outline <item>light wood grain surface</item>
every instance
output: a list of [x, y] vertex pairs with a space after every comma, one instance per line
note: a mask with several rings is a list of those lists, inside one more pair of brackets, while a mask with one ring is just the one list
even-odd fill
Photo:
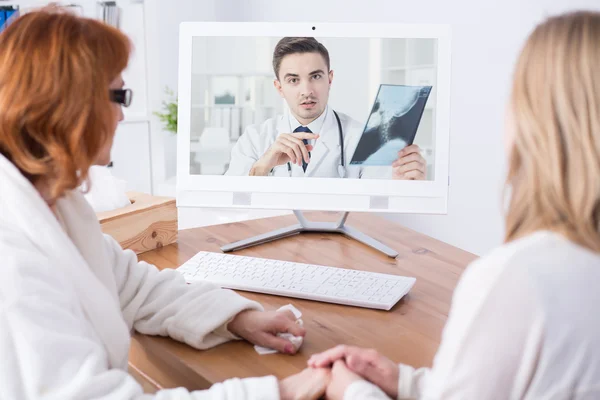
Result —
[[173, 197], [164, 197], [154, 196], [139, 192], [127, 192], [127, 196], [132, 204], [125, 207], [107, 211], [100, 212], [96, 213], [100, 223], [108, 222], [124, 216], [125, 215], [134, 215], [146, 211], [155, 209], [165, 205], [175, 205], [176, 201]]
[[170, 197], [159, 197], [137, 192], [128, 192], [127, 194], [132, 204], [118, 209], [97, 213], [102, 231], [112, 236], [123, 248], [130, 249], [138, 254], [161, 247], [175, 242], [177, 238], [177, 211], [175, 199]]
[[[303, 370], [309, 356], [341, 343], [375, 348], [393, 360], [418, 367], [431, 365], [449, 309], [452, 293], [464, 268], [477, 257], [471, 254], [373, 215], [356, 213], [349, 216], [348, 224], [370, 235], [397, 250], [400, 255], [394, 260], [348, 238], [329, 234], [304, 234], [240, 251], [235, 254], [325, 265], [399, 275], [416, 277], [417, 281], [410, 293], [389, 311], [382, 311], [244, 292], [239, 293], [263, 304], [267, 310], [291, 303], [303, 312], [303, 319], [308, 332], [301, 351], [293, 356], [276, 354], [261, 356], [247, 342], [231, 342], [209, 350], [199, 351], [167, 338], [150, 337], [138, 334], [134, 335], [129, 363], [143, 373], [159, 388], [183, 386], [191, 390], [206, 388], [212, 384], [233, 377], [273, 375], [282, 378]], [[160, 268], [176, 268], [200, 251], [220, 252], [218, 246], [295, 223], [293, 215], [180, 231], [178, 243], [139, 255], [140, 259], [154, 264]], [[339, 215], [333, 213], [312, 213], [308, 217], [318, 220], [336, 221]]]

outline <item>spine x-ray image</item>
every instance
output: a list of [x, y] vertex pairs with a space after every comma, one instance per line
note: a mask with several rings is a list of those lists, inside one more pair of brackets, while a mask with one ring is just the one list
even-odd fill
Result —
[[380, 85], [376, 99], [362, 135], [351, 161], [352, 165], [375, 166], [390, 166], [398, 157], [398, 152], [405, 147], [413, 143], [426, 103], [432, 88], [431, 86]]

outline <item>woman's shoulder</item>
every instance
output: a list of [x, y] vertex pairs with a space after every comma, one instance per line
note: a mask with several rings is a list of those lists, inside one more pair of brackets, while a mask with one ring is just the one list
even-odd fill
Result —
[[538, 232], [508, 243], [502, 244], [469, 265], [461, 277], [457, 290], [470, 290], [477, 287], [481, 293], [489, 292], [494, 285], [504, 273], [510, 273], [510, 269], [514, 266], [516, 260], [522, 259], [523, 255], [530, 254], [533, 249], [538, 248], [548, 240], [548, 234], [545, 232]]
[[520, 279], [527, 278], [532, 282], [536, 282], [539, 275], [551, 272], [569, 274], [569, 267], [575, 264], [579, 266], [600, 264], [600, 254], [594, 253], [572, 242], [560, 234], [548, 231], [537, 231], [513, 241], [503, 244], [469, 265], [461, 278], [460, 287], [477, 287], [490, 289], [500, 278], [509, 274], [514, 276], [518, 275]]
[[535, 267], [541, 263], [545, 265], [559, 263], [567, 258], [572, 258], [589, 259], [597, 262], [600, 258], [600, 254], [591, 251], [573, 242], [561, 234], [549, 231], [537, 231], [513, 241], [502, 245], [498, 247], [485, 256], [476, 261], [474, 265], [482, 265], [489, 268], [504, 268], [511, 266]]

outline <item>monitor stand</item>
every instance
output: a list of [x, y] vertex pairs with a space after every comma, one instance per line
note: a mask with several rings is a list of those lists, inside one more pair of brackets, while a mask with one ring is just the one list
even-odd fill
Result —
[[381, 252], [392, 258], [396, 258], [398, 253], [389, 247], [365, 234], [345, 224], [347, 218], [349, 213], [345, 212], [338, 222], [316, 222], [308, 221], [304, 216], [301, 211], [294, 210], [294, 213], [300, 223], [269, 232], [222, 246], [221, 251], [228, 252], [239, 250], [273, 241], [294, 235], [306, 232], [336, 233], [341, 234], [356, 240]]

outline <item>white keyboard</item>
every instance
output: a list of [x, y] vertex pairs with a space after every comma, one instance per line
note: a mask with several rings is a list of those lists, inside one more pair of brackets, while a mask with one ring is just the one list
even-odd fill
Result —
[[377, 309], [389, 310], [411, 289], [415, 282], [415, 278], [331, 267], [218, 253], [200, 252], [178, 268], [188, 282], [207, 281], [225, 288], [326, 302]]

